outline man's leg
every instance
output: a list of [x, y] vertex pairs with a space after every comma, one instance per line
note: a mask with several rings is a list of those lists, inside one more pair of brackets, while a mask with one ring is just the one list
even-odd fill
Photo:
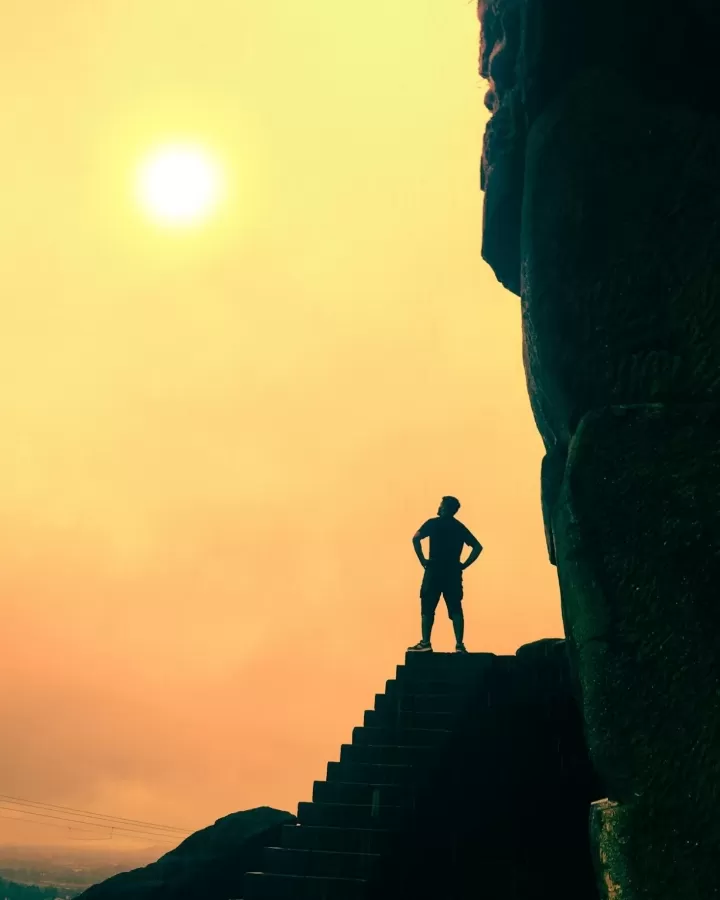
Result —
[[408, 651], [428, 651], [432, 649], [431, 642], [431, 636], [435, 615], [431, 605], [426, 598], [422, 598], [421, 625], [421, 642], [408, 648]]
[[445, 587], [444, 595], [450, 620], [451, 620], [456, 641], [456, 651], [461, 652], [465, 652], [464, 641], [464, 616], [462, 606], [463, 593], [462, 569], [448, 577]]
[[421, 614], [421, 634], [423, 643], [430, 644], [431, 642], [431, 636], [434, 623], [434, 613]]
[[412, 651], [431, 651], [431, 637], [436, 608], [440, 598], [441, 591], [433, 572], [426, 568], [420, 591], [421, 609], [421, 641], [407, 650]]
[[464, 615], [461, 607], [460, 610], [456, 612], [451, 616], [451, 620], [453, 628], [457, 647], [462, 646], [464, 641]]

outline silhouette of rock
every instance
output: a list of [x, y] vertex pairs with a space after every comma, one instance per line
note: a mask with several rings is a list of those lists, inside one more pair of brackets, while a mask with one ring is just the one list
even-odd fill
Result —
[[569, 669], [569, 665], [566, 642], [564, 638], [545, 638], [523, 645], [517, 649], [516, 655], [521, 661], [539, 664], [554, 665], [560, 677], [564, 677]]
[[533, 412], [547, 450], [541, 473], [543, 514], [550, 558], [558, 567], [568, 649], [580, 695], [590, 754], [612, 801], [596, 809], [596, 832], [606, 858], [603, 881], [625, 899], [696, 900], [718, 895], [717, 860], [720, 856], [720, 610], [716, 594], [720, 576], [720, 185], [720, 68], [712, 64], [720, 36], [720, 6], [707, 0], [627, 0], [621, 7], [573, 0], [479, 0], [482, 25], [481, 72], [491, 83], [486, 102], [493, 113], [482, 152], [485, 207], [483, 254], [503, 284], [522, 297], [525, 369]]
[[246, 872], [258, 867], [264, 847], [277, 841], [282, 825], [295, 823], [295, 815], [267, 807], [232, 813], [216, 821], [213, 825], [194, 833], [178, 846], [155, 862], [143, 868], [116, 875], [82, 893], [77, 900], [206, 900], [227, 900], [243, 897], [243, 880]]

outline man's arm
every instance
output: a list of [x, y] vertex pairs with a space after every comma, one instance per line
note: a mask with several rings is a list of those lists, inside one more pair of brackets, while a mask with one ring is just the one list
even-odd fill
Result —
[[426, 568], [427, 562], [424, 556], [421, 543], [422, 539], [428, 536], [427, 522], [414, 534], [412, 541], [415, 552], [422, 566]]
[[465, 562], [461, 564], [461, 568], [465, 569], [474, 563], [482, 553], [483, 547], [474, 535], [466, 528], [465, 543], [471, 547], [471, 552]]

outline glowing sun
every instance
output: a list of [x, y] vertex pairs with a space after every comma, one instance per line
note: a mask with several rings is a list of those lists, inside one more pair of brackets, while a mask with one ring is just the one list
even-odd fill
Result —
[[155, 221], [168, 226], [189, 226], [205, 220], [214, 212], [220, 201], [222, 192], [222, 180], [219, 166], [209, 153], [198, 147], [178, 144], [162, 147], [147, 157], [139, 168], [137, 182], [137, 194], [142, 208]]

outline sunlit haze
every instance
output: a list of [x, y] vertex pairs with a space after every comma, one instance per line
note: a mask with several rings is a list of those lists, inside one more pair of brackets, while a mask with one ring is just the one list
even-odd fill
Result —
[[[324, 772], [418, 634], [420, 569], [410, 538], [446, 493], [461, 499], [460, 516], [486, 548], [466, 577], [466, 642], [471, 651], [513, 652], [523, 642], [562, 633], [555, 573], [547, 561], [539, 499], [540, 442], [531, 415], [522, 370], [519, 301], [502, 290], [480, 256], [482, 203], [478, 172], [485, 118], [475, 5], [464, 0], [366, 0], [361, 9], [332, 0], [204, 0], [71, 0], [42, 4], [5, 0], [0, 35], [0, 76], [5, 89], [0, 129], [0, 282], [2, 286], [0, 479], [1, 507], [0, 794], [195, 829], [233, 811], [265, 804], [294, 811]], [[133, 188], [134, 172], [181, 135], [236, 186], [190, 227], [168, 229], [148, 220]], [[10, 821], [0, 814], [0, 843], [67, 841], [64, 825]], [[440, 607], [433, 643], [440, 650], [453, 647], [451, 625]]]

